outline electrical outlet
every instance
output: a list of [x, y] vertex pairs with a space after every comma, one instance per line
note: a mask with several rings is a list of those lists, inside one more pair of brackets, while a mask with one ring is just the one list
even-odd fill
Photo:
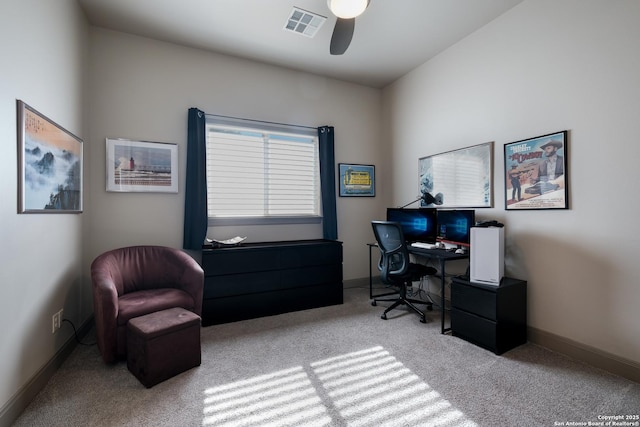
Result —
[[61, 326], [62, 319], [63, 313], [63, 308], [56, 313], [52, 316], [52, 333], [55, 333]]
[[60, 329], [62, 323], [63, 315], [63, 309], [60, 309], [58, 313], [56, 314], [58, 315], [57, 320], [57, 329]]

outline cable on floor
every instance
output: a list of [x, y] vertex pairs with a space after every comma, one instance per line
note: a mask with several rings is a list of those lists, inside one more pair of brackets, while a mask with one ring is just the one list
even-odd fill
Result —
[[97, 344], [97, 342], [89, 343], [83, 343], [78, 337], [76, 328], [73, 323], [70, 320], [66, 319], [62, 319], [62, 322], [68, 322], [72, 327], [74, 331], [74, 337], [78, 344], [88, 346], [92, 346]]

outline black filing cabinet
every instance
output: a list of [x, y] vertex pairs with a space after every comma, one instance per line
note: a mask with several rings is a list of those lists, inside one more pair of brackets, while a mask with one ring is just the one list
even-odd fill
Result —
[[452, 279], [451, 290], [451, 324], [452, 334], [491, 351], [497, 354], [501, 354], [527, 341], [526, 320], [526, 305], [527, 281], [504, 277], [498, 287], [469, 281], [467, 277], [459, 276]]
[[223, 323], [343, 303], [342, 260], [342, 242], [327, 240], [306, 240], [300, 241], [253, 243], [236, 246], [202, 250], [202, 264], [205, 274], [202, 321], [203, 326]]

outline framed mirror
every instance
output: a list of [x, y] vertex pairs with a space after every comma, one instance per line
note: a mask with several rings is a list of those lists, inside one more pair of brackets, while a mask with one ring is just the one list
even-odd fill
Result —
[[[419, 163], [419, 187], [421, 194], [429, 193], [434, 196], [441, 194], [443, 203], [438, 208], [485, 208], [493, 207], [493, 141], [485, 143], [420, 158]], [[420, 206], [427, 206], [423, 199]]]

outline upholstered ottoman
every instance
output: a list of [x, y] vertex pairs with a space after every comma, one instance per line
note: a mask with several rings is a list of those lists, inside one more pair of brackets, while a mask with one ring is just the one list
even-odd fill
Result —
[[145, 386], [149, 388], [178, 374], [201, 364], [201, 355], [200, 332], [201, 318], [192, 312], [181, 308], [171, 308], [131, 319], [128, 323], [127, 330], [127, 366], [130, 372]]

